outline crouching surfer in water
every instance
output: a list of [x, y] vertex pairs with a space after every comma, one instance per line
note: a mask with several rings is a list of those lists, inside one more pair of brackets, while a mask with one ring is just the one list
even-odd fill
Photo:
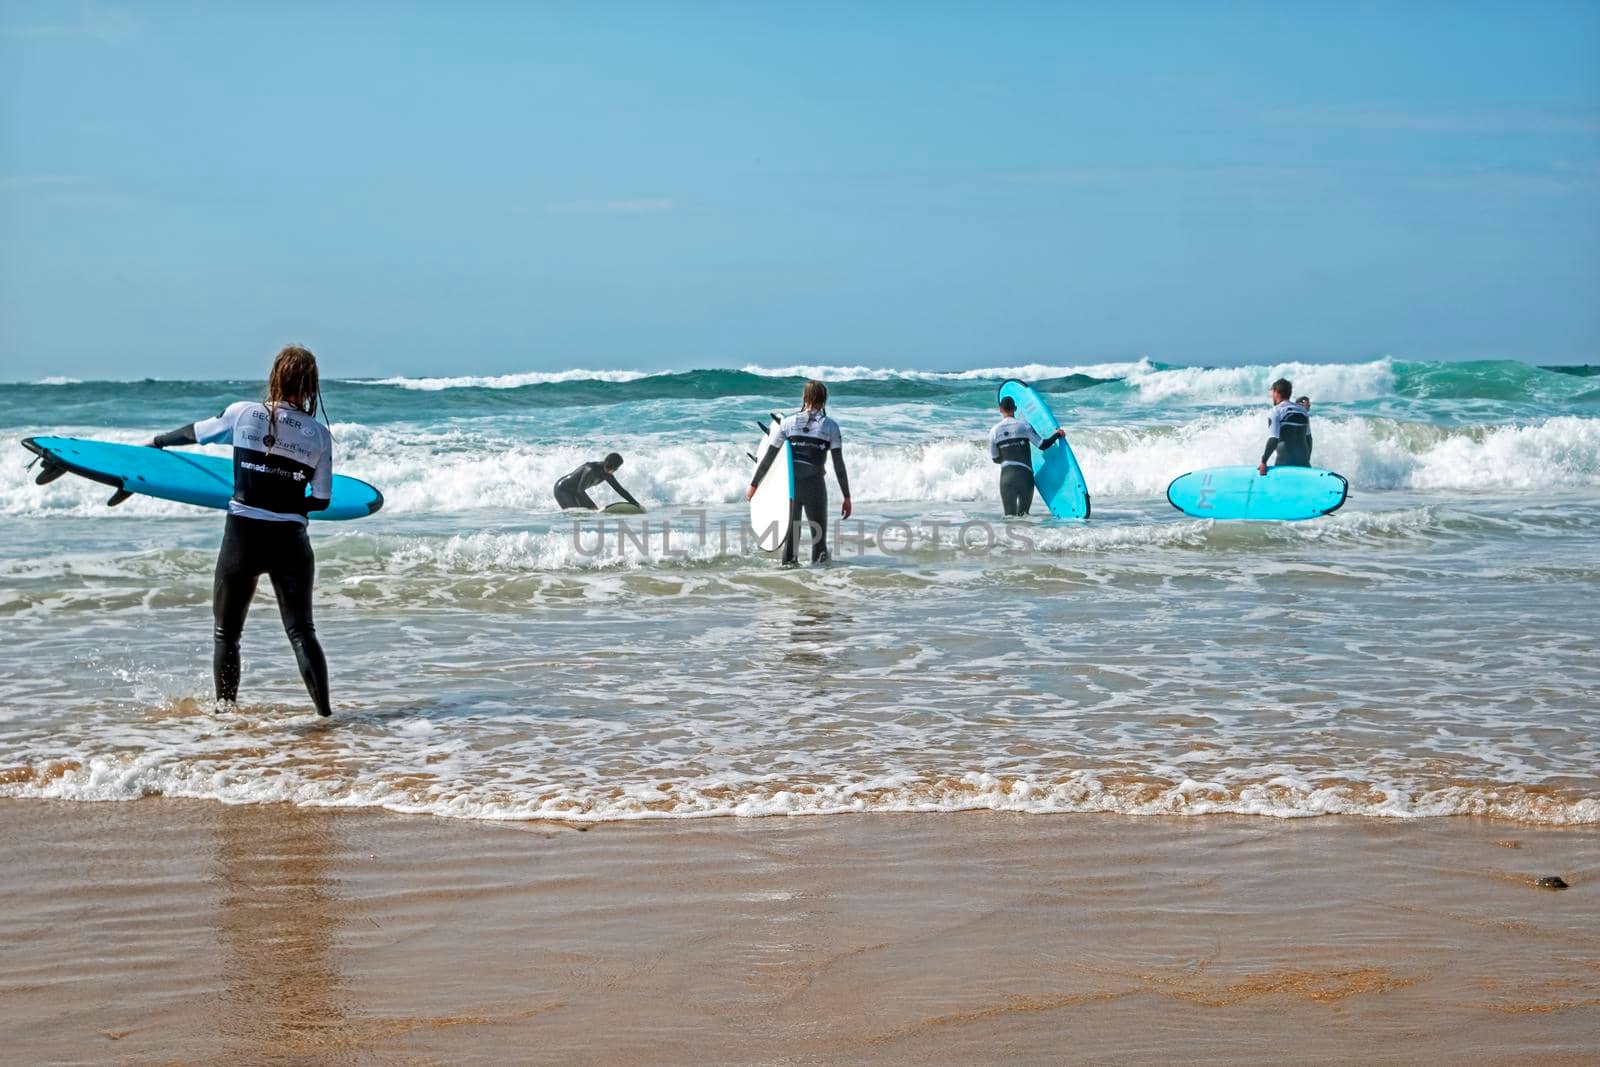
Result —
[[1268, 460], [1277, 455], [1275, 466], [1288, 466], [1305, 467], [1310, 465], [1311, 433], [1309, 406], [1290, 399], [1293, 392], [1290, 380], [1280, 378], [1271, 385], [1271, 397], [1274, 405], [1268, 415], [1269, 436], [1258, 469], [1259, 474], [1266, 475]]
[[853, 511], [847, 474], [842, 455], [842, 436], [838, 423], [826, 414], [827, 388], [821, 381], [811, 380], [804, 387], [802, 411], [783, 418], [773, 439], [774, 443], [761, 458], [747, 492], [747, 499], [752, 499], [787, 439], [791, 449], [794, 479], [794, 494], [790, 505], [789, 532], [784, 542], [782, 563], [796, 564], [799, 527], [802, 514], [813, 532], [811, 559], [814, 564], [830, 559], [826, 538], [829, 517], [824, 461], [830, 455], [843, 498], [841, 517], [848, 520]]
[[151, 443], [159, 448], [188, 444], [226, 442], [233, 446], [234, 486], [214, 577], [213, 598], [214, 631], [213, 672], [216, 699], [235, 704], [240, 676], [239, 639], [260, 575], [268, 574], [303, 680], [320, 716], [331, 716], [326, 661], [313, 625], [312, 600], [315, 561], [307, 532], [307, 514], [327, 507], [332, 497], [331, 435], [313, 416], [321, 394], [315, 356], [306, 348], [291, 346], [281, 349], [272, 366], [264, 402], [242, 401], [228, 406], [220, 414], [156, 437]]
[[614, 476], [623, 463], [623, 457], [615, 452], [609, 454], [601, 461], [586, 462], [564, 476], [555, 483], [553, 491], [559, 507], [598, 510], [598, 506], [587, 493], [588, 489], [605, 482], [627, 502], [636, 507], [641, 506], [617, 481]]
[[990, 454], [993, 462], [1000, 465], [1000, 492], [1005, 516], [1024, 516], [1029, 514], [1035, 491], [1031, 452], [1033, 445], [1044, 451], [1065, 437], [1064, 429], [1059, 428], [1047, 438], [1042, 438], [1031, 424], [1015, 415], [1015, 401], [1009, 396], [1000, 398], [998, 406], [1004, 418], [992, 428], [990, 435]]

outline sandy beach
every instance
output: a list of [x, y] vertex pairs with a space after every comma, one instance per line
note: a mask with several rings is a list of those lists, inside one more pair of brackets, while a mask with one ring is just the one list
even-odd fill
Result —
[[[1592, 1062], [1600, 1053], [1600, 833], [1473, 820], [1054, 817], [966, 814], [608, 824], [586, 831], [540, 823], [490, 824], [369, 812], [154, 799], [93, 805], [17, 800], [0, 802], [8, 843], [0, 931], [8, 962], [0, 982], [0, 1038], [11, 1062], [667, 1063], [1282, 1062]], [[1536, 878], [1559, 873], [1572, 889], [1539, 889]]]

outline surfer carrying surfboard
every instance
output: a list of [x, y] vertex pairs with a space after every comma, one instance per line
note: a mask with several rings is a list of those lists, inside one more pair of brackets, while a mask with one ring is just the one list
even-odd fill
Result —
[[825, 413], [828, 390], [822, 381], [810, 380], [804, 387], [801, 410], [782, 419], [769, 438], [769, 448], [759, 462], [747, 492], [747, 500], [752, 498], [787, 440], [792, 459], [793, 487], [789, 518], [789, 534], [784, 540], [782, 562], [787, 565], [797, 563], [797, 544], [802, 513], [812, 532], [811, 560], [814, 564], [831, 558], [827, 544], [828, 504], [824, 464], [829, 455], [843, 496], [841, 518], [848, 520], [852, 513], [852, 503], [846, 468], [842, 456], [842, 434], [837, 422]]
[[1311, 432], [1309, 404], [1302, 406], [1299, 402], [1291, 400], [1294, 388], [1288, 379], [1280, 378], [1272, 384], [1270, 394], [1274, 405], [1268, 415], [1269, 436], [1258, 469], [1260, 475], [1266, 475], [1268, 460], [1276, 454], [1275, 466], [1294, 467], [1306, 467], [1310, 466]]
[[239, 639], [260, 575], [270, 576], [283, 623], [306, 687], [320, 716], [331, 716], [326, 660], [313, 624], [314, 557], [307, 532], [307, 514], [327, 508], [332, 496], [332, 441], [328, 429], [313, 417], [321, 395], [315, 355], [301, 346], [287, 346], [277, 354], [270, 373], [265, 400], [235, 402], [213, 418], [201, 420], [152, 439], [156, 449], [188, 444], [228, 442], [233, 448], [234, 494], [230, 501], [213, 586], [214, 645], [213, 674], [216, 700], [236, 704], [240, 673]]
[[639, 504], [617, 481], [614, 475], [623, 463], [623, 456], [613, 451], [602, 460], [586, 462], [564, 476], [555, 483], [553, 492], [559, 507], [598, 510], [598, 506], [586, 491], [603, 482], [607, 484], [627, 502], [637, 508]]
[[1065, 438], [1065, 430], [1058, 427], [1049, 437], [1042, 437], [1029, 422], [1016, 416], [1016, 404], [1011, 396], [1002, 396], [997, 403], [1003, 418], [991, 430], [989, 440], [991, 460], [1000, 466], [1000, 493], [1005, 516], [1024, 516], [1030, 513], [1035, 491], [1035, 482], [1030, 448], [1037, 447], [1043, 452]]

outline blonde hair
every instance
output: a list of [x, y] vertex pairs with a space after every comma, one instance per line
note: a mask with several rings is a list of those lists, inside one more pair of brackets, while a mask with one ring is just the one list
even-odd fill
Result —
[[827, 386], [821, 380], [810, 380], [805, 385], [802, 398], [803, 406], [808, 409], [819, 410], [824, 409], [828, 396]]

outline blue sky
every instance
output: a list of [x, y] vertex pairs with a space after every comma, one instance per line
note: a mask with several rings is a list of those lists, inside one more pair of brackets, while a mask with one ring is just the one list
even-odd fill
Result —
[[594, 367], [670, 367], [827, 362], [938, 368], [1139, 357], [1192, 364], [1373, 357], [1600, 362], [1600, 3], [1201, 4], [1131, 3], [191, 3], [120, 5], [8, 1], [0, 10], [0, 378], [257, 376], [282, 342], [307, 342], [337, 376]]

